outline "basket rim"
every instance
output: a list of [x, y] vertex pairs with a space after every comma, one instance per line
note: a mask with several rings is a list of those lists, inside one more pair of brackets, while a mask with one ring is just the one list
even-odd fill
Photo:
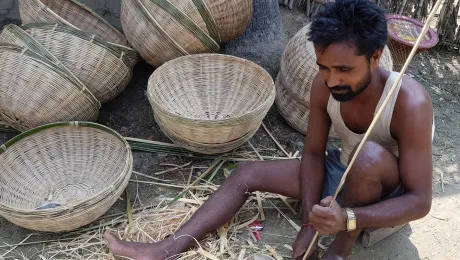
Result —
[[[148, 81], [147, 92], [149, 99], [160, 112], [172, 118], [176, 118], [185, 123], [202, 124], [211, 125], [208, 127], [213, 127], [213, 125], [231, 124], [234, 122], [240, 122], [240, 120], [258, 112], [269, 109], [273, 103], [276, 96], [276, 90], [274, 81], [268, 72], [259, 65], [249, 60], [231, 55], [212, 53], [204, 53], [200, 54], [192, 54], [176, 58], [165, 63], [153, 72]], [[270, 92], [267, 99], [254, 109], [240, 116], [234, 116], [224, 119], [200, 119], [184, 116], [179, 116], [165, 109], [156, 102], [151, 93], [152, 86], [151, 82], [158, 75], [168, 68], [170, 65], [181, 64], [183, 60], [194, 59], [201, 59], [204, 58], [221, 58], [230, 59], [238, 62], [242, 64], [248, 65], [258, 70], [265, 75], [269, 82], [270, 88]]]
[[[428, 49], [433, 47], [439, 42], [439, 38], [436, 32], [431, 28], [429, 28], [426, 34], [428, 35], [429, 39], [429, 40], [421, 42], [418, 49], [423, 50]], [[397, 14], [387, 14], [386, 17], [387, 23], [389, 24], [391, 20], [401, 20], [409, 22], [413, 24], [422, 28], [424, 27], [424, 25], [421, 21], [405, 16]], [[404, 45], [411, 47], [415, 46], [415, 41], [413, 42], [404, 39], [399, 35], [393, 31], [392, 30], [388, 30], [388, 35], [390, 39]]]
[[[5, 43], [0, 43], [0, 51], [13, 51], [22, 55], [26, 55], [40, 63], [41, 63], [68, 80], [74, 85], [76, 89], [83, 93], [88, 93], [83, 95], [88, 99], [89, 99], [91, 104], [99, 110], [101, 108], [101, 104], [88, 88], [82, 83], [80, 84], [78, 79], [73, 74], [69, 73], [68, 69], [63, 69], [63, 67], [55, 63], [42, 54], [36, 52], [26, 47], [22, 47], [17, 45]], [[79, 84], [81, 88], [77, 88]]]
[[[90, 8], [84, 4], [76, 0], [59, 0], [62, 1], [68, 1], [78, 6], [87, 12], [105, 25], [109, 28], [115, 33], [116, 33], [119, 38], [123, 39], [124, 42], [127, 42], [126, 38], [122, 32], [121, 32], [112, 25], [107, 21], [96, 13]], [[40, 5], [51, 11], [50, 14], [52, 15], [60, 21], [69, 26], [74, 27], [77, 29], [79, 29], [78, 27], [69, 22], [61, 16], [55, 12], [40, 0], [26, 0], [29, 1], [34, 1]]]
[[[67, 126], [92, 128], [100, 130], [116, 137], [125, 145], [127, 152], [127, 156], [122, 170], [117, 178], [114, 182], [119, 184], [122, 183], [125, 178], [130, 178], [133, 166], [133, 158], [131, 148], [128, 142], [116, 131], [106, 126], [97, 123], [86, 121], [68, 121], [64, 122], [59, 122], [43, 125], [38, 127], [21, 133], [10, 140], [1, 146], [0, 147], [0, 156], [10, 148], [17, 144], [22, 140], [46, 130], [59, 127], [69, 127]], [[68, 211], [68, 207], [62, 206], [50, 209], [43, 209], [39, 210], [31, 209], [25, 209], [13, 207], [5, 204], [0, 201], [0, 212], [5, 212], [5, 209], [19, 213], [32, 213], [32, 215], [38, 213], [58, 213]], [[114, 192], [112, 188], [116, 189], [120, 187], [114, 187], [111, 185], [109, 186], [90, 197], [80, 200], [73, 204], [73, 208], [83, 204], [92, 199], [98, 197], [102, 194], [109, 192]]]
[[128, 51], [132, 53], [127, 55], [118, 48], [125, 46], [119, 45], [115, 45], [104, 40], [100, 39], [96, 36], [80, 30], [71, 27], [67, 25], [58, 24], [54, 23], [30, 23], [21, 26], [22, 29], [27, 32], [27, 30], [32, 29], [41, 29], [51, 31], [55, 31], [71, 35], [98, 46], [107, 50], [118, 59], [121, 59], [126, 66], [130, 68], [130, 63], [128, 57], [130, 56], [134, 58], [135, 54], [137, 57], [137, 52], [132, 49]]

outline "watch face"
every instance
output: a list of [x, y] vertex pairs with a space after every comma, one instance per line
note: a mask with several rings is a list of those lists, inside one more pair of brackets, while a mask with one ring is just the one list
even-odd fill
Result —
[[350, 220], [349, 223], [349, 228], [347, 229], [351, 230], [355, 230], [356, 228], [356, 221], [354, 220]]

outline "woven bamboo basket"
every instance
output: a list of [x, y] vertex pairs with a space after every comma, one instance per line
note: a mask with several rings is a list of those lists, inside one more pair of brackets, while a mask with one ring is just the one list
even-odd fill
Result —
[[[283, 77], [281, 73], [279, 73], [275, 80], [276, 90], [277, 96], [275, 102], [279, 112], [283, 117], [289, 125], [299, 132], [306, 134], [308, 125], [309, 115], [309, 105], [305, 105], [309, 103], [309, 100], [305, 100], [293, 95], [287, 91], [287, 86], [285, 85]], [[338, 137], [332, 125], [328, 136], [331, 138], [337, 139]]]
[[218, 54], [194, 54], [175, 59], [166, 63], [154, 72], [149, 80], [147, 94], [155, 115], [156, 120], [167, 136], [185, 148], [199, 153], [216, 153], [229, 151], [247, 141], [259, 127], [263, 119], [273, 103], [276, 94], [273, 80], [264, 69], [252, 62], [236, 57]]
[[69, 26], [100, 37], [106, 41], [121, 45], [127, 46], [127, 41], [124, 35], [114, 27], [112, 25], [83, 4], [75, 0], [19, 0], [19, 11], [23, 24], [40, 22], [49, 23], [57, 23], [64, 24]]
[[[319, 71], [316, 61], [316, 56], [313, 43], [308, 40], [307, 34], [311, 24], [307, 24], [289, 41], [281, 58], [280, 70], [276, 81], [277, 93], [277, 98], [276, 103], [279, 111], [291, 126], [301, 133], [306, 134], [309, 115], [309, 105], [311, 87], [313, 80]], [[387, 46], [385, 48], [380, 61], [380, 66], [391, 71], [393, 67], [392, 56]], [[330, 137], [334, 138], [338, 137], [333, 129], [330, 131]]]
[[127, 186], [132, 172], [133, 162], [131, 150], [124, 138], [114, 131], [104, 126], [87, 122], [61, 122], [42, 126], [23, 133], [3, 145], [0, 150], [0, 172], [0, 214], [12, 223], [32, 230], [56, 232], [69, 231], [93, 222], [107, 211], [116, 201]]
[[159, 67], [165, 62], [184, 55], [208, 52], [218, 52], [220, 48], [219, 44], [233, 39], [242, 34], [249, 24], [252, 12], [252, 0], [126, 0], [122, 0], [121, 13], [121, 23], [129, 43], [133, 46], [148, 63], [155, 67]]
[[[104, 41], [98, 40], [83, 32], [64, 25], [35, 23], [37, 24], [29, 24], [22, 27], [25, 31], [44, 47], [79, 79], [80, 79], [101, 103], [109, 101], [120, 94], [128, 84], [132, 77], [132, 60], [130, 60], [128, 55], [118, 49], [114, 49]], [[9, 26], [4, 30], [17, 30], [17, 27]]]
[[[401, 70], [414, 46], [417, 39], [419, 37], [424, 25], [422, 22], [412, 18], [390, 13], [387, 17], [389, 36], [389, 43], [388, 45], [391, 51], [394, 62], [394, 70], [399, 71]], [[434, 30], [430, 28], [425, 36], [422, 40], [416, 52], [420, 53], [434, 47], [439, 41], [438, 36]]]
[[2, 68], [0, 71], [0, 88], [3, 92], [0, 96], [0, 121], [4, 121], [10, 126], [21, 131], [27, 130], [44, 124], [62, 121], [73, 121], [77, 120], [88, 121], [93, 121], [97, 119], [100, 107], [100, 103], [92, 94], [89, 90], [60, 66], [52, 62], [46, 58], [44, 53], [37, 53], [26, 47], [6, 44], [0, 44], [0, 59], [2, 62]]

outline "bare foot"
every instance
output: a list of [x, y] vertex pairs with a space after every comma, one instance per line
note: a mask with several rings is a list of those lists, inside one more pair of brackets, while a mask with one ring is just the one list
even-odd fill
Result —
[[165, 260], [170, 255], [166, 249], [167, 247], [166, 242], [163, 241], [161, 242], [149, 244], [150, 243], [141, 243], [127, 242], [119, 240], [116, 236], [108, 232], [105, 231], [104, 238], [112, 254], [119, 259], [147, 260]]
[[348, 233], [342, 232], [337, 235], [335, 239], [327, 250], [323, 258], [325, 260], [347, 260], [351, 258], [352, 253], [352, 249], [358, 233]]

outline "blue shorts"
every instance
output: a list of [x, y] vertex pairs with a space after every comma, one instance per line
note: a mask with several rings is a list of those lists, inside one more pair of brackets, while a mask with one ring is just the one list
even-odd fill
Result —
[[[323, 189], [322, 197], [324, 198], [330, 196], [334, 196], [336, 190], [347, 168], [347, 167], [343, 165], [340, 161], [340, 151], [336, 148], [328, 148], [327, 151], [325, 170], [326, 170], [326, 176]], [[384, 200], [396, 197], [401, 195], [405, 191], [401, 183], [393, 192], [384, 198]], [[337, 201], [340, 205], [341, 201], [341, 195], [343, 187], [337, 198]]]

